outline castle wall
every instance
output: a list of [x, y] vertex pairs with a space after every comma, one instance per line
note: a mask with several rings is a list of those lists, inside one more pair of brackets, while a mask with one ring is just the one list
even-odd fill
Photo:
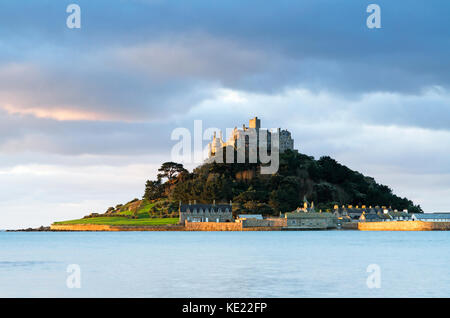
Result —
[[[219, 148], [230, 146], [236, 149], [238, 146], [238, 140], [243, 137], [245, 141], [245, 136], [249, 136], [249, 139], [253, 139], [253, 140], [259, 148], [259, 138], [260, 132], [264, 131], [267, 135], [267, 149], [271, 150], [271, 145], [272, 133], [268, 130], [261, 130], [261, 121], [256, 117], [249, 120], [249, 127], [245, 127], [245, 125], [240, 129], [235, 128], [232, 133], [232, 134], [226, 142], [222, 141], [222, 136], [218, 137], [214, 136], [212, 141], [208, 144], [209, 150], [209, 158], [213, 157], [218, 151]], [[289, 149], [294, 151], [294, 141], [292, 138], [291, 133], [287, 130], [279, 130], [279, 146], [278, 148], [281, 154], [282, 153]], [[253, 134], [254, 131], [257, 134]]]

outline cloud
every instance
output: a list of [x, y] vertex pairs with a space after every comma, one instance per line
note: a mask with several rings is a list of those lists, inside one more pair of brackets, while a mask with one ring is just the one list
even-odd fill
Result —
[[50, 118], [61, 120], [89, 120], [156, 121], [171, 115], [175, 112], [182, 113], [206, 95], [207, 91], [196, 87], [194, 83], [184, 83], [175, 81], [161, 83], [132, 73], [128, 73], [117, 70], [111, 65], [78, 69], [72, 65], [43, 65], [30, 62], [10, 63], [0, 66], [0, 108], [14, 114], [31, 114], [37, 117]]
[[249, 48], [229, 40], [211, 37], [207, 34], [190, 33], [174, 36], [167, 36], [152, 42], [119, 48], [111, 54], [116, 56], [119, 67], [130, 68], [134, 71], [143, 72], [151, 78], [157, 77], [161, 81], [177, 79], [193, 79], [219, 81], [226, 86], [228, 82], [232, 83], [250, 74], [256, 73], [265, 68], [270, 62], [270, 55], [262, 51]]
[[[171, 146], [170, 134], [175, 127], [192, 128], [194, 119], [203, 119], [203, 126], [225, 128], [239, 126], [255, 115], [262, 117], [264, 127], [282, 127], [291, 130], [299, 151], [317, 156], [330, 155], [347, 165], [390, 185], [401, 194], [416, 200], [429, 210], [446, 208], [443, 199], [450, 188], [446, 178], [449, 174], [450, 109], [450, 46], [449, 1], [442, 1], [433, 6], [418, 1], [405, 4], [383, 0], [377, 2], [382, 8], [382, 30], [369, 30], [365, 25], [367, 3], [326, 1], [322, 0], [264, 2], [258, 1], [194, 2], [133, 0], [124, 2], [78, 0], [82, 10], [82, 29], [70, 30], [65, 25], [67, 2], [28, 1], [26, 11], [20, 1], [3, 3], [0, 16], [0, 175], [6, 182], [2, 211], [13, 211], [5, 217], [13, 224], [24, 222], [13, 214], [28, 216], [30, 207], [40, 206], [39, 217], [54, 220], [52, 213], [62, 213], [61, 218], [84, 215], [89, 206], [95, 209], [110, 203], [113, 196], [122, 202], [142, 189], [144, 179], [154, 174], [159, 163], [170, 158]], [[88, 192], [82, 189], [83, 184], [91, 184]]]
[[59, 219], [72, 219], [81, 217], [94, 211], [103, 212], [107, 207], [126, 202], [142, 195], [145, 179], [155, 177], [156, 166], [148, 164], [129, 164], [121, 165], [120, 168], [108, 165], [107, 157], [102, 157], [106, 162], [87, 166], [73, 166], [53, 164], [24, 164], [5, 169], [0, 168], [0, 177], [2, 181], [0, 185], [0, 208], [2, 215], [0, 219], [0, 229], [21, 228], [32, 226], [48, 225]]

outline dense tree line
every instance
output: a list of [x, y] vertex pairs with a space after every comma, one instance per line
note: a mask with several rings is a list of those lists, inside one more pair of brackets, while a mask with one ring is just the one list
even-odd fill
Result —
[[164, 198], [174, 201], [186, 202], [195, 200], [200, 203], [223, 202], [233, 201], [233, 210], [237, 213], [259, 213], [276, 215], [282, 212], [291, 211], [302, 205], [304, 198], [315, 202], [317, 209], [330, 210], [335, 204], [340, 205], [348, 204], [357, 205], [382, 205], [401, 210], [406, 209], [412, 212], [422, 212], [420, 206], [414, 205], [412, 201], [395, 195], [389, 187], [379, 184], [372, 177], [367, 177], [340, 164], [335, 160], [327, 156], [316, 160], [312, 157], [292, 151], [288, 151], [280, 155], [280, 166], [278, 172], [273, 175], [262, 175], [258, 173], [259, 168], [258, 164], [221, 164], [213, 163], [201, 165], [191, 173], [184, 169], [182, 165], [172, 162], [164, 163], [160, 169], [157, 180], [147, 180], [144, 197], [149, 200]]

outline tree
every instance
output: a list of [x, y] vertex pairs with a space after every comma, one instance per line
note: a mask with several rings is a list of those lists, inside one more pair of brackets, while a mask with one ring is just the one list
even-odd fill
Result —
[[333, 202], [334, 196], [335, 198], [336, 189], [334, 186], [327, 183], [320, 183], [314, 185], [313, 190], [314, 190], [316, 203], [322, 203]]
[[155, 200], [161, 198], [163, 194], [163, 186], [160, 179], [159, 179], [155, 181], [149, 180], [147, 180], [145, 187], [145, 189], [144, 198], [148, 200]]
[[184, 168], [182, 164], [177, 163], [173, 162], [166, 162], [162, 164], [162, 166], [157, 170], [160, 172], [157, 176], [159, 180], [164, 179], [162, 178], [167, 178], [169, 183], [171, 184], [175, 183], [175, 181], [180, 173], [187, 173], [188, 171]]
[[[186, 202], [194, 200], [200, 203], [210, 203], [214, 200], [226, 202], [230, 200], [234, 201], [233, 213], [237, 212], [241, 213], [249, 212], [269, 214], [271, 209], [276, 213], [281, 212], [289, 212], [302, 205], [302, 200], [305, 194], [324, 210], [333, 208], [335, 204], [371, 205], [390, 206], [397, 210], [421, 211], [420, 206], [415, 206], [413, 202], [407, 199], [396, 196], [389, 187], [379, 184], [372, 178], [350, 169], [327, 156], [316, 160], [312, 157], [290, 151], [280, 154], [280, 168], [277, 174], [269, 175], [259, 175], [257, 164], [234, 164], [206, 163], [196, 168], [190, 173], [180, 164], [173, 162], [165, 162], [159, 170], [158, 181], [148, 181], [146, 188], [146, 197], [151, 198], [167, 197], [176, 202]], [[243, 178], [245, 174], [251, 175], [251, 178]]]

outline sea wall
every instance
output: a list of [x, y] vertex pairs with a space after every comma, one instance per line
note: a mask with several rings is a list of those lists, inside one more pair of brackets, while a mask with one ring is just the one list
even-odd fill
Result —
[[343, 224], [342, 222], [341, 228], [344, 230], [358, 230], [358, 223], [350, 222], [344, 222]]
[[[243, 228], [249, 228], [258, 227], [256, 228], [265, 227], [286, 227], [287, 222], [285, 218], [275, 218], [259, 219], [255, 219], [252, 218], [248, 219], [244, 219], [239, 221], [243, 224]], [[271, 229], [266, 229], [269, 230]]]
[[245, 220], [241, 220], [241, 221], [243, 228], [256, 227], [269, 227], [271, 224], [271, 222], [265, 219], [243, 219]]
[[242, 223], [238, 222], [186, 222], [185, 225], [185, 231], [242, 231], [243, 229]]
[[245, 227], [242, 222], [185, 222], [185, 231], [278, 231], [282, 230], [282, 226], [257, 226]]
[[181, 225], [159, 226], [118, 226], [106, 225], [84, 224], [53, 224], [50, 226], [50, 230], [55, 231], [183, 231], [185, 227]]
[[450, 230], [450, 222], [433, 222], [411, 221], [392, 221], [390, 222], [362, 222], [358, 223], [358, 230], [365, 231], [421, 231], [444, 230]]
[[53, 224], [49, 227], [51, 231], [278, 231], [283, 228], [280, 226], [253, 226], [248, 228], [244, 228], [242, 223], [238, 222], [186, 222], [185, 226], [181, 225], [159, 226], [118, 226], [106, 225], [84, 224]]
[[259, 227], [255, 226], [256, 227], [243, 228], [243, 231], [279, 231], [283, 230], [283, 227], [279, 226], [260, 227]]
[[287, 225], [287, 219], [283, 217], [284, 218], [278, 217], [275, 217], [271, 218], [267, 218], [266, 220], [270, 221], [270, 226], [275, 227], [286, 227]]

